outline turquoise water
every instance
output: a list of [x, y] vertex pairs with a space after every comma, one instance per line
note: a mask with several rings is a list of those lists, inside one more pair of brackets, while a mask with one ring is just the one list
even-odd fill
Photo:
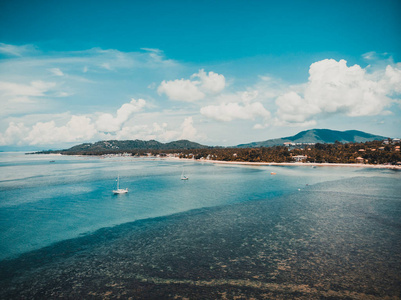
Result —
[[[190, 161], [124, 157], [105, 158], [46, 155], [25, 155], [21, 153], [0, 153], [0, 260], [50, 245], [57, 242], [91, 233], [99, 229], [138, 220], [159, 217], [200, 208], [218, 206], [265, 199], [268, 201], [282, 195], [300, 192], [317, 183], [356, 177], [382, 177], [401, 178], [399, 171], [337, 167], [317, 167], [245, 166], [225, 165]], [[363, 189], [368, 194], [385, 191], [392, 194], [398, 193], [399, 189], [388, 189], [378, 186], [349, 186], [347, 192]], [[115, 179], [119, 173], [120, 179], [120, 187], [129, 189], [129, 194], [113, 195], [112, 191], [115, 187]], [[183, 168], [190, 179], [186, 181], [179, 180]], [[276, 171], [275, 177], [269, 174]]]

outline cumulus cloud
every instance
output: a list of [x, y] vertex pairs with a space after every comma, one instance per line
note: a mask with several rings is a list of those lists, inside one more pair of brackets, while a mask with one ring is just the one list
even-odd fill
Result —
[[197, 134], [197, 130], [194, 128], [193, 123], [193, 118], [191, 117], [186, 117], [180, 127], [181, 129], [181, 136], [180, 134], [179, 139], [183, 139], [192, 140], [196, 139]]
[[59, 142], [74, 142], [82, 140], [88, 140], [92, 138], [97, 132], [94, 125], [91, 120], [91, 119], [85, 116], [72, 116], [70, 120], [67, 124], [63, 126], [57, 127], [54, 121], [46, 122], [39, 122], [35, 124], [24, 139], [29, 145], [51, 144]]
[[140, 112], [146, 105], [146, 101], [142, 99], [133, 99], [128, 103], [123, 104], [114, 115], [105, 113], [88, 115], [60, 115], [58, 120], [43, 121], [35, 122], [30, 126], [26, 126], [23, 122], [9, 122], [8, 127], [4, 133], [0, 133], [0, 145], [47, 145], [110, 139], [139, 139], [148, 140], [155, 139], [163, 142], [180, 139], [200, 140], [205, 137], [196, 130], [192, 117], [186, 117], [181, 124], [175, 123], [169, 126], [166, 122], [154, 122], [150, 124], [135, 124], [133, 117], [134, 114]]
[[204, 98], [205, 94], [198, 89], [199, 82], [195, 81], [188, 80], [182, 79], [178, 79], [173, 81], [163, 81], [158, 88], [159, 95], [166, 94], [170, 99], [175, 100], [181, 101], [190, 102], [196, 101]]
[[88, 140], [95, 136], [97, 132], [94, 125], [91, 120], [91, 119], [85, 116], [72, 116], [66, 125], [60, 126], [56, 126], [55, 121], [43, 122], [38, 122], [30, 128], [26, 126], [21, 122], [17, 123], [11, 121], [7, 129], [4, 133], [0, 133], [0, 145], [8, 145], [12, 144], [21, 145], [47, 145], [55, 143], [74, 142], [84, 140]]
[[204, 134], [199, 133], [197, 129], [195, 128], [193, 118], [191, 117], [185, 117], [181, 124], [177, 123], [177, 120], [172, 120], [172, 123], [162, 122], [163, 123], [155, 122], [151, 124], [145, 124], [130, 126], [125, 126], [119, 131], [114, 134], [119, 139], [133, 139], [150, 140], [154, 139], [162, 142], [166, 142], [174, 140], [184, 139], [193, 140], [201, 140], [205, 138]]
[[131, 117], [133, 113], [140, 111], [146, 104], [146, 101], [142, 99], [136, 100], [132, 99], [130, 103], [126, 103], [121, 106], [117, 111], [116, 117], [113, 117], [113, 115], [108, 113], [104, 113], [99, 116], [96, 122], [96, 126], [99, 131], [108, 132], [115, 132], [121, 130], [122, 125]]
[[258, 123], [254, 128], [266, 127], [271, 117], [271, 114], [260, 101], [255, 101], [259, 96], [258, 90], [251, 90], [247, 91], [239, 92], [232, 94], [222, 94], [214, 99], [221, 104], [209, 105], [201, 108], [200, 113], [205, 117], [219, 121], [227, 122], [235, 120], [249, 120], [262, 119], [263, 125]]
[[291, 91], [281, 96], [276, 99], [277, 108], [277, 116], [280, 121], [291, 123], [303, 123], [309, 121], [314, 116], [320, 114], [344, 114], [352, 117], [376, 115], [382, 113], [384, 109], [394, 101], [390, 96], [400, 92], [401, 78], [401, 70], [400, 66], [387, 66], [384, 75], [380, 72], [369, 73], [358, 65], [348, 67], [345, 60], [338, 61], [331, 59], [326, 59], [315, 63], [310, 66], [308, 83], [303, 86], [303, 93], [299, 92]]
[[29, 131], [29, 127], [28, 129], [22, 122], [14, 123], [16, 122], [10, 122], [8, 127], [4, 133], [0, 133], [0, 145], [20, 145], [24, 144], [24, 138], [28, 135]]
[[385, 78], [383, 83], [385, 87], [385, 88], [388, 92], [388, 94], [393, 95], [401, 93], [401, 63], [400, 63], [393, 67], [389, 65], [386, 67], [385, 74]]
[[125, 126], [119, 131], [115, 133], [115, 135], [108, 134], [104, 137], [110, 138], [125, 139], [157, 140], [163, 142], [181, 139], [198, 140], [203, 139], [204, 135], [198, 133], [198, 130], [194, 126], [193, 117], [186, 117], [183, 122], [179, 126], [169, 125], [165, 122], [161, 123], [155, 122], [153, 124], [149, 125], [144, 124], [131, 126]]
[[145, 124], [129, 126], [125, 126], [119, 131], [113, 135], [109, 134], [105, 136], [108, 138], [115, 138], [123, 140], [126, 139], [154, 140], [157, 140], [162, 142], [174, 139], [178, 136], [178, 131], [169, 129], [167, 123], [160, 124], [156, 122], [150, 125]]
[[[167, 95], [169, 99], [174, 100], [189, 102], [193, 102], [204, 98], [208, 94], [217, 94], [221, 92], [225, 87], [225, 77], [222, 75], [214, 72], [210, 72], [206, 73], [202, 68], [198, 73], [193, 74], [190, 79], [178, 79], [171, 81], [162, 81], [158, 89], [159, 95], [163, 94]], [[192, 80], [197, 79], [199, 80]]]
[[294, 92], [289, 92], [277, 98], [276, 102], [277, 108], [278, 106], [277, 114], [280, 118], [285, 121], [291, 123], [302, 123], [308, 118], [322, 111], [317, 106], [307, 103], [301, 96]]
[[199, 78], [200, 80], [200, 89], [206, 92], [207, 93], [217, 94], [221, 92], [225, 87], [225, 77], [222, 75], [211, 71], [207, 73], [202, 69], [197, 73], [192, 75], [191, 78]]
[[146, 106], [146, 101], [142, 99], [132, 99], [129, 103], [125, 103], [118, 109], [115, 118], [112, 114], [104, 113], [85, 116], [72, 115], [64, 125], [57, 125], [56, 121], [38, 122], [29, 127], [22, 122], [10, 122], [5, 132], [0, 134], [0, 145], [6, 145], [15, 144], [22, 145], [26, 144], [31, 145], [47, 145], [59, 143], [86, 141], [96, 138], [117, 138], [121, 135], [129, 133], [124, 127], [124, 123], [131, 119], [133, 114], [140, 111]]

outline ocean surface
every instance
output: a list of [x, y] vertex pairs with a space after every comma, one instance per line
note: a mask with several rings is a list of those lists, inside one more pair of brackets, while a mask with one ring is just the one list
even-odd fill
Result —
[[[375, 176], [399, 178], [400, 174], [390, 170], [378, 170], [340, 167], [316, 167], [242, 166], [213, 164], [194, 161], [168, 160], [149, 158], [115, 157], [108, 158], [49, 155], [26, 155], [22, 153], [0, 153], [0, 259], [8, 258], [64, 240], [87, 234], [99, 229], [137, 220], [158, 217], [199, 208], [217, 206], [263, 199], [268, 199], [290, 193], [320, 182], [360, 176]], [[115, 195], [111, 191], [116, 188], [116, 177], [120, 175], [120, 187], [129, 189], [129, 194]], [[179, 180], [183, 170], [190, 179], [186, 181]], [[365, 186], [354, 188], [364, 190]], [[278, 175], [269, 175], [273, 171]]]
[[[232, 296], [261, 297], [265, 294], [275, 298], [283, 293], [288, 297], [303, 296], [307, 299], [361, 297], [368, 295], [400, 297], [401, 267], [401, 172], [392, 170], [345, 167], [275, 166], [226, 165], [195, 161], [151, 158], [117, 157], [90, 157], [47, 155], [26, 155], [22, 153], [0, 153], [0, 264], [3, 269], [3, 280], [14, 271], [22, 276], [7, 283], [11, 297], [20, 298], [16, 285], [23, 288], [26, 297], [61, 297], [65, 291], [79, 297], [106, 298], [110, 293], [123, 297], [134, 280], [136, 288], [130, 292], [139, 298], [144, 297], [144, 291], [168, 294], [154, 294], [154, 298], [172, 298], [179, 291], [188, 297], [212, 299], [225, 292], [227, 285], [232, 287]], [[129, 194], [113, 195], [118, 174], [120, 178], [120, 188], [129, 188]], [[114, 287], [103, 291], [99, 284], [99, 274], [110, 281], [102, 285]], [[190, 178], [186, 181], [179, 180], [183, 171]], [[49, 282], [49, 278], [60, 278], [57, 282]], [[158, 285], [157, 289], [147, 289], [149, 285]], [[75, 284], [66, 286], [66, 278]]]

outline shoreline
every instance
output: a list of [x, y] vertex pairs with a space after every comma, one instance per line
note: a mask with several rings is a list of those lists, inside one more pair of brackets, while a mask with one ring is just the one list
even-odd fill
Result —
[[[362, 168], [385, 169], [401, 171], [401, 165], [366, 164], [362, 164], [340, 163], [314, 163], [306, 162], [308, 163], [298, 162], [285, 162], [281, 163], [273, 162], [257, 162], [235, 161], [207, 160], [206, 159], [200, 160], [186, 158], [170, 157], [161, 157], [153, 156], [145, 158], [153, 159], [176, 160], [191, 161], [221, 164], [245, 165], [262, 166], [297, 166], [320, 167], [347, 167]], [[42, 154], [47, 155], [64, 156], [62, 153], [52, 154]], [[88, 157], [87, 155], [65, 155], [69, 156]], [[89, 157], [102, 157], [102, 155], [94, 155]]]
[[243, 165], [266, 166], [305, 166], [314, 167], [312, 166], [319, 167], [350, 167], [367, 168], [382, 169], [401, 170], [401, 166], [392, 165], [388, 165], [358, 164], [334, 163], [304, 163], [300, 162], [288, 163], [264, 162], [254, 162], [232, 161], [208, 160], [198, 160], [182, 158], [177, 158], [180, 160], [197, 161], [201, 162], [205, 162], [219, 164], [230, 164]]

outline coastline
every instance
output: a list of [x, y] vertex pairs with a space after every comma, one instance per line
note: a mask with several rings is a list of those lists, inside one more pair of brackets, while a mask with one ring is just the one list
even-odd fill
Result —
[[[231, 161], [207, 160], [199, 160], [199, 162], [203, 162], [219, 164], [230, 164], [243, 165], [266, 166], [306, 166], [313, 167], [311, 166], [320, 167], [350, 167], [367, 168], [384, 169], [401, 170], [401, 166], [391, 165], [384, 165], [362, 164], [356, 164], [334, 163], [304, 163], [300, 162], [288, 163], [264, 162], [253, 162]], [[198, 161], [193, 159], [179, 158], [179, 159], [183, 160]]]
[[[149, 157], [145, 157], [154, 160], [154, 159], [175, 160], [192, 161], [219, 164], [247, 165], [262, 166], [289, 166], [324, 167], [345, 167], [362, 168], [385, 169], [401, 171], [401, 165], [395, 165], [373, 164], [363, 164], [353, 163], [355, 164], [347, 163], [329, 163], [291, 162], [285, 162], [281, 163], [273, 162], [257, 162], [235, 161], [207, 160], [206, 159], [198, 160], [190, 158], [168, 157], [163, 157], [151, 156]], [[50, 154], [44, 154], [42, 155], [64, 156], [64, 154], [58, 153], [56, 154], [52, 153]], [[68, 156], [87, 157], [88, 155], [75, 154], [77, 155], [66, 155]], [[88, 157], [92, 157], [96, 157], [103, 158], [104, 155], [92, 155]]]

